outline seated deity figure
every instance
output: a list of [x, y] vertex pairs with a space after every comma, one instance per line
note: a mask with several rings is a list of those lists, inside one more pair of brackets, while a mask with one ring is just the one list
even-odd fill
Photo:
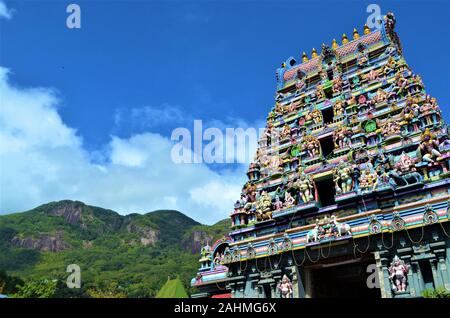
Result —
[[288, 190], [287, 192], [286, 190], [285, 194], [284, 203], [284, 207], [286, 208], [290, 208], [294, 206], [295, 204], [295, 199]]
[[317, 84], [315, 94], [317, 98], [317, 100], [319, 100], [325, 97], [325, 93], [321, 84]]
[[317, 109], [311, 112], [311, 117], [313, 121], [314, 124], [321, 124], [323, 120], [321, 111]]
[[388, 96], [388, 93], [381, 88], [379, 88], [376, 93], [374, 97], [374, 101], [379, 104], [380, 104], [386, 101]]
[[361, 190], [369, 190], [374, 191], [378, 185], [378, 176], [377, 172], [369, 167], [365, 167], [367, 168], [363, 169], [359, 180], [360, 182], [359, 186]]
[[272, 214], [271, 210], [272, 206], [272, 201], [270, 197], [267, 192], [268, 191], [262, 191], [262, 192], [257, 200], [256, 207], [256, 212], [257, 219], [258, 221], [267, 220], [272, 218]]
[[392, 89], [397, 95], [402, 93], [405, 89], [408, 83], [407, 79], [405, 78], [401, 72], [398, 72], [395, 76], [395, 80], [393, 89]]
[[277, 194], [275, 197], [274, 207], [276, 211], [277, 209], [277, 211], [282, 209], [283, 207], [283, 202], [281, 201], [279, 196]]
[[390, 75], [388, 74], [394, 71], [396, 67], [396, 63], [395, 59], [391, 56], [388, 60], [386, 64], [384, 65], [383, 70], [384, 75]]
[[282, 279], [277, 288], [279, 291], [281, 295], [281, 298], [292, 298], [293, 294], [293, 286], [289, 278], [285, 275], [283, 275]]
[[334, 169], [334, 179], [336, 191], [336, 194], [342, 194], [347, 193], [353, 190], [353, 169], [352, 165], [341, 160], [340, 164]]
[[416, 118], [419, 114], [420, 107], [419, 107], [417, 98], [411, 97], [413, 96], [408, 96], [406, 102], [406, 104], [402, 112], [402, 117], [407, 121], [405, 122], [409, 122], [413, 119]]
[[402, 173], [406, 173], [414, 171], [416, 171], [412, 158], [404, 152], [402, 152], [399, 162], [395, 165], [395, 169], [396, 168]]
[[384, 137], [390, 136], [393, 135], [397, 135], [401, 133], [401, 127], [399, 122], [393, 117], [389, 117], [384, 124], [379, 123], [378, 127], [379, 126], [382, 127], [382, 133]]
[[396, 292], [402, 292], [406, 291], [407, 285], [407, 275], [409, 271], [409, 266], [407, 265], [396, 255], [393, 260], [388, 270], [390, 275], [389, 276], [390, 279], [392, 283], [392, 289]]
[[422, 135], [420, 144], [418, 148], [418, 155], [421, 160], [425, 162], [432, 163], [441, 159], [442, 154], [439, 151], [439, 144], [436, 138], [432, 132], [427, 128]]

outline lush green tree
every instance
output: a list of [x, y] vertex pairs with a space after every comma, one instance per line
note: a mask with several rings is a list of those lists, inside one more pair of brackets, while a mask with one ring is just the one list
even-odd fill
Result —
[[57, 281], [53, 280], [45, 279], [46, 278], [34, 281], [27, 281], [23, 286], [19, 286], [18, 290], [14, 297], [19, 298], [50, 298], [54, 297], [56, 291]]

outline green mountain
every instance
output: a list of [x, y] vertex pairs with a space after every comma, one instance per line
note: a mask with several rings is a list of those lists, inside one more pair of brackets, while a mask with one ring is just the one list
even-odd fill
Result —
[[[8, 276], [17, 277], [26, 282], [45, 279], [59, 281], [57, 296], [71, 297], [119, 295], [129, 297], [153, 297], [167, 281], [167, 277], [179, 277], [186, 290], [190, 293], [189, 281], [194, 276], [199, 265], [198, 260], [200, 248], [208, 241], [210, 245], [228, 231], [229, 220], [223, 220], [212, 226], [203, 225], [177, 211], [163, 210], [142, 214], [120, 215], [114, 211], [87, 205], [81, 202], [67, 200], [45, 204], [26, 212], [0, 216], [0, 271], [6, 272]], [[82, 289], [68, 289], [64, 283], [69, 275], [66, 271], [69, 264], [78, 264], [81, 269]]]

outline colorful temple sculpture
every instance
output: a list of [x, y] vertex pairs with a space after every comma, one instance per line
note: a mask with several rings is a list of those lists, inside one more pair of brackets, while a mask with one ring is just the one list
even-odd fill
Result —
[[333, 39], [331, 47], [323, 44], [320, 55], [314, 48], [310, 59], [304, 52], [299, 64], [291, 57], [276, 71], [277, 89], [274, 106], [268, 115], [265, 133], [260, 139], [256, 155], [248, 170], [248, 179], [231, 215], [231, 231], [227, 237], [202, 250], [200, 271], [191, 283], [199, 290], [195, 297], [215, 297], [228, 294], [233, 298], [362, 297], [421, 297], [423, 290], [443, 287], [450, 291], [450, 179], [449, 175], [450, 143], [447, 126], [442, 119], [440, 108], [435, 98], [429, 96], [419, 75], [415, 74], [405, 61], [398, 35], [394, 30], [396, 20], [391, 12], [382, 18], [381, 29], [370, 30], [366, 25], [361, 36], [355, 28], [352, 40], [343, 35], [341, 45]]

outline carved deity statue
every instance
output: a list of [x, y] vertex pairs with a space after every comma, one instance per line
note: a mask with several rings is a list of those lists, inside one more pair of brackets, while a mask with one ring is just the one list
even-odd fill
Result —
[[310, 115], [312, 120], [314, 124], [321, 124], [323, 120], [322, 113], [320, 110], [316, 109], [317, 110], [313, 110]]
[[396, 66], [396, 62], [394, 58], [391, 55], [388, 60], [386, 64], [384, 65], [383, 70], [384, 75], [387, 75], [395, 70]]
[[436, 138], [432, 132], [427, 128], [422, 135], [421, 140], [421, 142], [418, 149], [418, 154], [424, 162], [434, 162], [440, 159], [441, 155], [439, 151], [439, 144]]
[[281, 298], [292, 298], [293, 294], [293, 286], [289, 278], [285, 275], [283, 275], [282, 279], [277, 288], [279, 291], [281, 295]]
[[344, 102], [342, 100], [338, 99], [333, 106], [333, 111], [335, 119], [336, 118], [340, 117], [344, 115]]
[[389, 277], [392, 283], [392, 289], [396, 292], [402, 292], [406, 291], [407, 283], [407, 275], [409, 271], [409, 266], [407, 265], [396, 255], [393, 260], [388, 270], [390, 275]]
[[333, 82], [332, 90], [334, 94], [339, 94], [342, 90], [343, 82], [341, 77], [339, 75]]
[[309, 159], [310, 158], [315, 158], [319, 156], [320, 154], [320, 143], [317, 138], [311, 135], [306, 135], [304, 138], [302, 145], [303, 149], [307, 151]]
[[382, 127], [382, 133], [384, 137], [390, 136], [393, 135], [397, 135], [401, 133], [401, 126], [399, 122], [396, 118], [390, 117], [389, 117], [384, 124], [378, 123], [380, 124], [376, 125]]
[[314, 186], [310, 176], [306, 174], [303, 172], [301, 172], [298, 180], [296, 181], [295, 186], [299, 190], [301, 199], [304, 204], [308, 203], [313, 200], [313, 198]]
[[350, 135], [351, 137], [351, 132], [347, 127], [341, 126], [340, 126], [333, 132], [333, 136], [335, 147], [336, 149], [340, 149], [348, 147], [351, 145], [351, 140]]
[[403, 174], [406, 173], [414, 171], [416, 171], [412, 158], [404, 152], [401, 153], [400, 159], [395, 166], [395, 168]]
[[358, 49], [356, 55], [357, 61], [357, 65], [360, 67], [366, 66], [368, 64], [369, 60], [369, 58], [367, 50], [365, 46], [361, 43], [358, 45]]
[[347, 193], [353, 190], [353, 169], [352, 165], [343, 161], [341, 161], [339, 165], [334, 169], [334, 179], [336, 190], [336, 194], [342, 194]]
[[262, 192], [258, 199], [257, 198], [256, 207], [256, 216], [258, 221], [267, 220], [271, 219], [272, 217], [271, 206], [272, 208], [272, 201], [270, 197], [266, 191], [262, 191]]
[[286, 208], [290, 208], [294, 206], [295, 204], [295, 198], [291, 195], [292, 194], [288, 191], [285, 192], [284, 203], [284, 207]]
[[373, 169], [372, 169], [368, 166], [365, 168], [367, 169], [363, 169], [359, 179], [359, 186], [361, 190], [369, 190], [374, 191], [378, 185], [378, 180], [379, 178], [377, 172]]

